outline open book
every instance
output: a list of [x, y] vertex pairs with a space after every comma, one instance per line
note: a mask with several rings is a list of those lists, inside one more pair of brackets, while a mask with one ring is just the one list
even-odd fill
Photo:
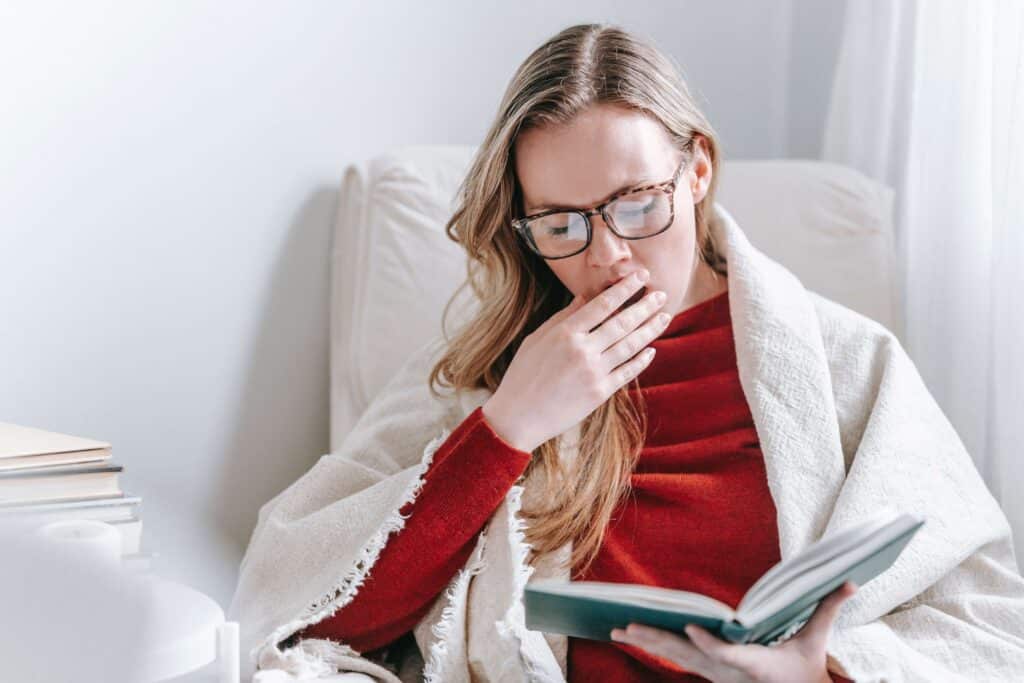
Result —
[[693, 622], [723, 639], [734, 642], [766, 644], [791, 637], [808, 620], [821, 600], [849, 579], [860, 587], [890, 567], [925, 520], [913, 515], [887, 512], [844, 530], [827, 534], [798, 554], [773, 566], [747, 591], [735, 610], [725, 603], [697, 593], [637, 584], [586, 581], [538, 580], [526, 585], [524, 596], [527, 629], [607, 641], [613, 628], [625, 628], [631, 621], [675, 632], [685, 638], [684, 627]]

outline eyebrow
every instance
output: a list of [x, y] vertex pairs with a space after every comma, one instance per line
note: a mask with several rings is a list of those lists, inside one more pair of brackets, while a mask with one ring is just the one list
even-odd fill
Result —
[[[608, 194], [595, 205], [603, 204], [611, 197], [622, 192], [647, 184], [659, 182], [658, 180], [649, 175], [645, 175], [635, 181], [626, 184]], [[530, 205], [525, 207], [527, 215], [553, 209], [582, 210], [590, 207], [573, 206], [547, 202], [536, 205]]]

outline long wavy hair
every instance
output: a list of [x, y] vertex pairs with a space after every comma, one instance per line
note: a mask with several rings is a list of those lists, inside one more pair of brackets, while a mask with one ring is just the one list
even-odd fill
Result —
[[[694, 208], [699, 256], [717, 273], [725, 273], [724, 261], [714, 243], [706, 221], [716, 193], [719, 163], [716, 136], [705, 116], [698, 110], [675, 64], [657, 49], [617, 27], [598, 23], [567, 27], [536, 49], [517, 69], [504, 94], [497, 115], [460, 186], [453, 215], [446, 224], [446, 235], [464, 248], [467, 255], [467, 277], [444, 309], [444, 323], [454, 300], [469, 286], [480, 305], [452, 338], [443, 324], [446, 347], [429, 377], [430, 391], [439, 397], [435, 387], [496, 390], [524, 338], [574, 298], [541, 257], [529, 250], [509, 225], [522, 212], [521, 190], [514, 169], [513, 151], [517, 134], [534, 127], [567, 125], [578, 113], [596, 104], [614, 104], [639, 110], [661, 123], [689, 166], [697, 136], [705, 138], [713, 173], [707, 193]], [[527, 472], [540, 467], [545, 489], [540, 506], [521, 510], [532, 565], [540, 556], [572, 541], [571, 565], [580, 574], [588, 568], [599, 551], [606, 527], [620, 500], [630, 494], [630, 475], [643, 446], [647, 427], [645, 406], [635, 378], [617, 391], [582, 421], [576, 460], [567, 468], [558, 456], [558, 438], [552, 438], [535, 449]]]

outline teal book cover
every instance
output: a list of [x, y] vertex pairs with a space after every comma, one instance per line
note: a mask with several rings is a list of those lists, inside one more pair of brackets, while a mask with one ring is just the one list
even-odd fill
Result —
[[523, 595], [527, 629], [609, 642], [612, 628], [624, 628], [632, 622], [672, 631], [686, 638], [683, 628], [692, 622], [731, 642], [768, 644], [791, 637], [810, 617], [821, 600], [848, 580], [862, 586], [889, 568], [925, 521], [910, 514], [888, 514], [864, 522], [844, 531], [825, 536], [796, 555], [775, 565], [752, 586], [735, 609], [724, 603], [696, 593], [644, 585], [600, 582], [571, 582], [555, 580], [539, 580], [527, 584]]

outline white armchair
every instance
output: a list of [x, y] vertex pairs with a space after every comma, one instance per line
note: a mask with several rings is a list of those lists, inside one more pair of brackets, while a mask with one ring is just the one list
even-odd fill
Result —
[[[330, 448], [335, 450], [376, 394], [411, 352], [441, 333], [442, 309], [466, 273], [462, 250], [445, 236], [444, 224], [453, 211], [455, 194], [476, 148], [468, 146], [414, 146], [397, 150], [346, 169], [342, 185], [332, 246]], [[893, 267], [893, 191], [846, 167], [825, 162], [794, 160], [725, 161], [721, 167], [717, 201], [735, 217], [753, 245], [795, 273], [806, 287], [872, 318], [900, 335]]]

